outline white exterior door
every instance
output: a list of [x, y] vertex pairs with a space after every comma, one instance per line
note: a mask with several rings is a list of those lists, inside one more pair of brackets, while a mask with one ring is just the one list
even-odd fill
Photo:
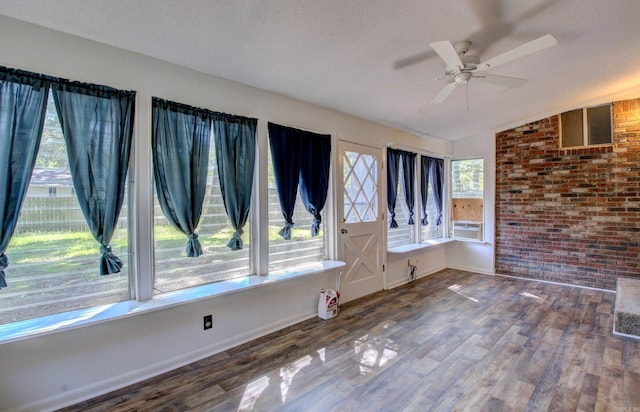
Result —
[[347, 142], [339, 141], [337, 189], [338, 247], [339, 259], [346, 263], [340, 282], [341, 302], [347, 302], [383, 289], [384, 285], [382, 227], [383, 215], [381, 205], [381, 191], [379, 186], [381, 179], [381, 150], [370, 147]]

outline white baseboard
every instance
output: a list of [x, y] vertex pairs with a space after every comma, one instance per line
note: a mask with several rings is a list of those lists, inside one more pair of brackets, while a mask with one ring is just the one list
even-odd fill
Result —
[[108, 393], [162, 374], [208, 357], [226, 350], [317, 316], [317, 312], [301, 314], [278, 320], [261, 328], [247, 332], [185, 354], [164, 360], [144, 368], [104, 380], [104, 381], [79, 388], [13, 409], [7, 412], [52, 411]]
[[471, 267], [460, 265], [448, 265], [447, 267], [451, 269], [452, 269], [471, 272], [488, 275], [493, 276], [497, 274], [492, 270], [480, 269], [476, 267]]
[[[447, 267], [443, 266], [439, 266], [437, 267], [431, 268], [424, 271], [416, 276], [417, 279], [419, 279], [430, 275], [447, 268]], [[404, 279], [400, 279], [387, 285], [387, 289], [393, 289], [400, 286], [407, 284], [409, 280], [405, 278]]]

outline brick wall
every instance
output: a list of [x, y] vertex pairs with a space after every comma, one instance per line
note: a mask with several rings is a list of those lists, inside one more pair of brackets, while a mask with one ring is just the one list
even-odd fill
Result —
[[619, 276], [640, 278], [640, 99], [614, 102], [614, 134], [612, 146], [565, 150], [559, 150], [559, 116], [555, 116], [496, 134], [496, 273], [614, 290]]

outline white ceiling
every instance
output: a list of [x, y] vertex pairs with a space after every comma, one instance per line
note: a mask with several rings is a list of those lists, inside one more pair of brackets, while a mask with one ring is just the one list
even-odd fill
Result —
[[[632, 0], [284, 0], [0, 0], [0, 13], [12, 17], [157, 58], [211, 74], [262, 88], [417, 134], [451, 140], [510, 127], [551, 114], [589, 104], [640, 96], [640, 1]], [[474, 42], [469, 54], [476, 53], [484, 60], [544, 35], [553, 34], [559, 45], [491, 70], [491, 74], [526, 78], [530, 81], [519, 89], [509, 90], [472, 80], [468, 89], [468, 111], [465, 88], [460, 86], [442, 105], [429, 104], [447, 82], [432, 80], [444, 74], [445, 64], [429, 47], [429, 43], [441, 40]]]

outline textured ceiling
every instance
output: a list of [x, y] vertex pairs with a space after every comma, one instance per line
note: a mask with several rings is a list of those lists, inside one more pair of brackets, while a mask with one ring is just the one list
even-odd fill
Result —
[[[583, 105], [640, 96], [640, 2], [636, 0], [502, 0], [271, 0], [267, 1], [231, 0], [0, 0], [0, 13], [12, 17], [132, 51], [327, 107], [417, 134], [451, 140], [504, 128]], [[470, 51], [484, 60], [544, 35], [551, 34], [559, 41], [556, 46], [490, 70], [491, 74], [526, 78], [530, 82], [517, 89], [509, 90], [472, 80], [467, 88], [459, 86], [444, 104], [430, 105], [431, 101], [446, 84], [446, 80], [432, 80], [443, 75], [446, 64], [429, 48], [429, 43], [442, 40], [474, 42]]]

